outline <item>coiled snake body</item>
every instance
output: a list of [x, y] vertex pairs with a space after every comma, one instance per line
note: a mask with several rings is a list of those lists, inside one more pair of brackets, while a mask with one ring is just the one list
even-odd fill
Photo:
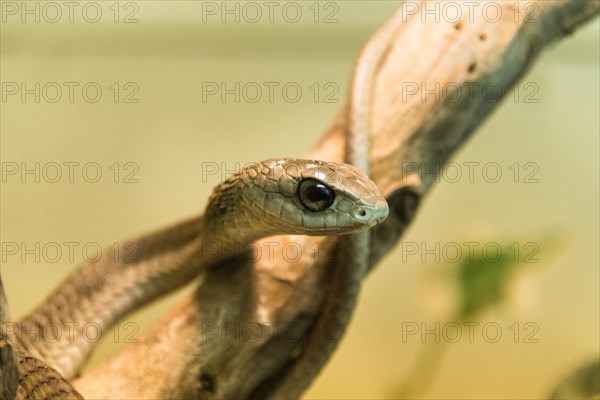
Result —
[[[91, 345], [79, 329], [91, 322], [107, 328], [135, 308], [194, 279], [205, 268], [216, 265], [223, 257], [255, 240], [276, 234], [333, 235], [353, 233], [367, 229], [384, 220], [388, 213], [388, 206], [375, 185], [364, 173], [350, 165], [298, 159], [276, 159], [250, 165], [216, 187], [210, 199], [203, 218], [195, 218], [133, 242], [137, 244], [136, 262], [132, 263], [106, 256], [98, 262], [82, 266], [50, 295], [46, 302], [18, 324], [11, 325], [18, 352], [16, 358], [27, 356], [53, 368], [67, 379], [74, 377], [91, 350]], [[75, 325], [74, 335], [64, 335], [60, 339], [44, 340], [46, 324], [58, 324], [66, 331]], [[20, 384], [16, 398], [27, 398], [29, 392], [25, 384]]]
[[[282, 234], [317, 235], [338, 235], [365, 231], [343, 240], [339, 263], [329, 296], [337, 297], [324, 309], [321, 321], [330, 320], [342, 328], [337, 335], [342, 333], [349, 320], [358, 293], [360, 278], [367, 272], [369, 261], [370, 232], [365, 230], [386, 219], [389, 207], [369, 177], [370, 109], [375, 76], [401, 22], [399, 10], [364, 48], [359, 58], [354, 72], [348, 110], [345, 161], [352, 165], [293, 159], [268, 160], [245, 168], [215, 188], [203, 217], [197, 217], [130, 242], [135, 244], [134, 260], [128, 259], [128, 249], [121, 245], [118, 253], [123, 256], [117, 259], [105, 252], [99, 261], [81, 266], [39, 307], [17, 324], [13, 342], [0, 342], [3, 359], [3, 369], [10, 370], [5, 353], [17, 360], [20, 356], [21, 383], [16, 398], [51, 398], [60, 387], [60, 397], [82, 398], [66, 380], [75, 376], [92, 350], [90, 344], [81, 328], [92, 322], [102, 329], [112, 325], [132, 310], [194, 279], [205, 268], [213, 266], [251, 242], [267, 236]], [[306, 351], [287, 373], [274, 397], [282, 393], [288, 396], [298, 396], [304, 388], [304, 383], [316, 374], [334, 349], [338, 340], [331, 340], [329, 345], [316, 351]], [[47, 324], [58, 324], [60, 330], [71, 332], [58, 339], [46, 340]], [[1, 380], [8, 399], [15, 381], [4, 372]], [[31, 375], [32, 360], [44, 368], [45, 380]], [[23, 382], [24, 375], [37, 384], [35, 394], [28, 382]], [[21, 361], [28, 358], [28, 370]], [[298, 380], [298, 375], [309, 379]]]

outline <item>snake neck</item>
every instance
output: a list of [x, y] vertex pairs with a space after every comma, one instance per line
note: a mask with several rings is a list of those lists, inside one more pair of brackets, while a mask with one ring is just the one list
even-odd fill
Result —
[[277, 233], [277, 226], [269, 222], [270, 218], [265, 218], [265, 212], [260, 210], [248, 197], [247, 193], [256, 189], [253, 185], [239, 175], [237, 175], [218, 185], [209, 200], [204, 216], [203, 261], [209, 264], [234, 256], [244, 255], [248, 250], [248, 245], [257, 240]]

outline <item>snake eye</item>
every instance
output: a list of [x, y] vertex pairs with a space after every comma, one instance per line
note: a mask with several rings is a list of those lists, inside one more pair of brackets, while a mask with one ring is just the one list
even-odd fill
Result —
[[335, 194], [333, 190], [328, 187], [324, 184], [314, 179], [305, 179], [300, 182], [298, 189], [298, 194], [300, 201], [304, 207], [311, 211], [317, 212], [327, 209], [333, 202], [335, 198]]

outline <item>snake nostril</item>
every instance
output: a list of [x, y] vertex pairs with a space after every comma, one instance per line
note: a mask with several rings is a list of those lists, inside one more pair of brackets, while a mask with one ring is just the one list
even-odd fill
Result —
[[353, 211], [353, 217], [361, 221], [364, 221], [369, 218], [369, 214], [368, 210], [361, 206], [357, 206]]

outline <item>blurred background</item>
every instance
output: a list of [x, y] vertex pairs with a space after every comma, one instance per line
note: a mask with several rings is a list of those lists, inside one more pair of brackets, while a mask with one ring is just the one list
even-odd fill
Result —
[[[344, 102], [355, 57], [367, 39], [398, 5], [396, 1], [277, 2], [272, 10], [262, 3], [169, 1], [75, 2], [72, 10], [61, 2], [2, 2], [1, 49], [1, 152], [2, 164], [1, 209], [2, 275], [14, 320], [31, 310], [80, 262], [102, 248], [199, 213], [221, 174], [206, 175], [207, 164], [229, 172], [248, 162], [283, 156], [301, 156], [312, 146]], [[547, 396], [558, 381], [581, 365], [599, 357], [599, 25], [598, 18], [568, 38], [547, 49], [526, 76], [454, 158], [455, 165], [429, 195], [404, 240], [367, 279], [352, 324], [338, 351], [304, 397], [308, 399], [421, 397], [428, 398], [538, 398]], [[145, 328], [189, 292], [189, 288], [125, 319]], [[124, 344], [110, 335], [93, 356], [92, 367]], [[466, 257], [471, 242], [477, 243], [472, 257]]]

